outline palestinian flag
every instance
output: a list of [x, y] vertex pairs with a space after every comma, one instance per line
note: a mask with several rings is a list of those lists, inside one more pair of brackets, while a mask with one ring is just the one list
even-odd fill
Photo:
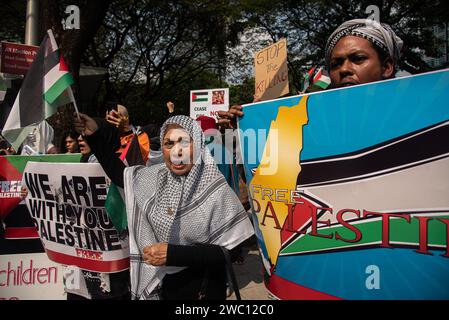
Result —
[[[127, 217], [124, 199], [124, 194], [123, 189], [116, 186], [115, 184], [111, 183], [108, 192], [105, 204], [106, 211], [113, 224], [117, 231], [121, 232], [127, 228]], [[121, 155], [120, 158], [126, 166], [141, 165], [145, 165], [144, 159], [142, 157], [140, 146], [137, 133], [134, 133], [133, 137], [124, 150]]]
[[313, 67], [305, 74], [304, 78], [302, 91], [305, 92], [308, 88], [310, 84], [310, 80], [315, 72], [316, 67]]
[[124, 193], [123, 189], [116, 186], [116, 185], [112, 183], [109, 187], [107, 197], [105, 203], [105, 209], [115, 228], [119, 232], [121, 232], [127, 228], [127, 217], [125, 204], [124, 199]]
[[313, 79], [313, 85], [318, 87], [324, 90], [330, 85], [331, 81], [326, 71], [324, 71], [322, 67], [317, 71], [317, 72]]
[[145, 162], [143, 158], [142, 159], [142, 154], [141, 150], [137, 133], [134, 133], [132, 138], [129, 142], [124, 150], [121, 155], [120, 158], [125, 164], [126, 166], [141, 165], [145, 165]]
[[[26, 216], [21, 216], [24, 212], [20, 210], [15, 210], [21, 201], [20, 193], [21, 189], [22, 174], [28, 161], [41, 162], [80, 162], [80, 154], [62, 154], [60, 155], [45, 155], [21, 156], [17, 155], [5, 156], [0, 156], [0, 220], [5, 222], [5, 232], [4, 237], [7, 239], [24, 239], [37, 238], [38, 236], [36, 229], [33, 224], [30, 217]], [[19, 222], [13, 227], [7, 223], [10, 220]], [[15, 216], [12, 219], [6, 219], [10, 214]]]
[[207, 91], [205, 92], [192, 92], [192, 102], [208, 102], [208, 95], [209, 95]]
[[2, 134], [10, 143], [17, 150], [24, 139], [34, 128], [37, 124], [55, 113], [58, 106], [73, 102], [73, 94], [70, 87], [73, 81], [68, 69], [61, 56], [52, 32], [49, 29], [41, 44], [35, 59], [26, 75], [8, 118], [3, 129]]

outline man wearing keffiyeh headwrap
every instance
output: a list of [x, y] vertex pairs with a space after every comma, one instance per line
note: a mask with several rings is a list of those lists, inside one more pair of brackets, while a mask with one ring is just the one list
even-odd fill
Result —
[[377, 81], [394, 77], [394, 75], [400, 56], [403, 42], [387, 24], [381, 24], [373, 20], [359, 19], [354, 19], [343, 23], [332, 33], [327, 42], [325, 52], [325, 62], [331, 78], [332, 87], [340, 87]]

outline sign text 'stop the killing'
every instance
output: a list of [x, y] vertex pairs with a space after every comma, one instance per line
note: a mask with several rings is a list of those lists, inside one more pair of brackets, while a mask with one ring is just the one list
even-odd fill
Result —
[[263, 100], [274, 99], [289, 93], [287, 58], [287, 44], [286, 39], [281, 39], [281, 40], [267, 47], [256, 53], [255, 58], [255, 94], [258, 99]]

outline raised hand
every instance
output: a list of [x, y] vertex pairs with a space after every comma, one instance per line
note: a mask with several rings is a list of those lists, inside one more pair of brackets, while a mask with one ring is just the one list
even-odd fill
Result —
[[76, 131], [84, 136], [88, 136], [92, 134], [96, 131], [98, 130], [98, 126], [94, 119], [84, 114], [80, 113], [79, 114], [80, 119], [79, 117], [78, 119], [76, 112], [74, 115], [74, 127]]

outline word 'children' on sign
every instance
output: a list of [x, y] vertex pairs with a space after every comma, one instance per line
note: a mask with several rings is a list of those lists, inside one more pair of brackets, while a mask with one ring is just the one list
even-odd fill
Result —
[[197, 119], [200, 116], [205, 116], [209, 117], [216, 118], [218, 111], [227, 111], [229, 108], [229, 88], [220, 88], [218, 89], [214, 89], [194, 90], [190, 91], [190, 115], [193, 119]]
[[287, 43], [286, 39], [281, 39], [281, 40], [263, 49], [255, 54], [255, 94], [258, 99], [265, 100], [274, 99], [289, 93], [288, 71], [287, 62]]

